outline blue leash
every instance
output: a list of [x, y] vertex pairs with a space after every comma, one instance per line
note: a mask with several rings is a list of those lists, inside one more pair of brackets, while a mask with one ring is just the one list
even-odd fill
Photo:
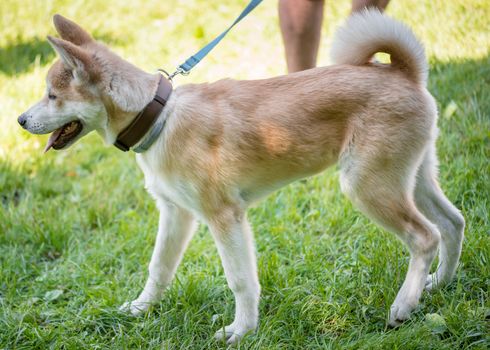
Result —
[[212, 41], [205, 46], [199, 51], [194, 55], [188, 58], [184, 63], [179, 66], [175, 72], [169, 75], [169, 79], [171, 79], [175, 76], [179, 74], [185, 75], [189, 74], [190, 70], [194, 67], [216, 46], [237, 23], [238, 23], [260, 4], [263, 0], [251, 0], [247, 6], [233, 23], [230, 27], [229, 27], [221, 34]]

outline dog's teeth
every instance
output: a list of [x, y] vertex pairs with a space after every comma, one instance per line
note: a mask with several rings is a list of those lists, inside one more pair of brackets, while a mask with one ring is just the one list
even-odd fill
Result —
[[76, 124], [75, 122], [71, 122], [68, 126], [63, 129], [62, 135], [65, 135], [73, 132], [76, 128]]

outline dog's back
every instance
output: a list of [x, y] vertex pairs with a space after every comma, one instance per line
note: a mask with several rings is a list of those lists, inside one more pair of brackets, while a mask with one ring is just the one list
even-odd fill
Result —
[[[318, 68], [269, 79], [248, 81], [222, 80], [214, 83], [184, 86], [174, 92], [180, 112], [173, 125], [171, 119], [168, 127], [178, 126], [169, 135], [167, 144], [187, 166], [195, 167], [192, 172], [230, 179], [252, 198], [259, 197], [291, 181], [314, 174], [337, 162], [347, 150], [352, 150], [353, 141], [371, 152], [386, 155], [395, 154], [403, 156], [403, 147], [410, 145], [410, 153], [416, 145], [420, 150], [433, 135], [436, 117], [435, 103], [425, 88], [427, 69], [423, 48], [408, 28], [376, 11], [368, 11], [350, 18], [345, 27], [336, 34], [332, 56], [338, 65]], [[380, 51], [391, 53], [391, 65], [370, 62], [373, 55]]]

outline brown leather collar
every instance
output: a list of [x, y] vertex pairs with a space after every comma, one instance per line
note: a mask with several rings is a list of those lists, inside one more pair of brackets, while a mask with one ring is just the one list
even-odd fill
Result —
[[155, 96], [152, 100], [136, 117], [118, 136], [114, 144], [117, 148], [125, 152], [127, 151], [141, 140], [154, 124], [167, 102], [172, 91], [172, 85], [169, 80], [166, 79], [161, 75]]

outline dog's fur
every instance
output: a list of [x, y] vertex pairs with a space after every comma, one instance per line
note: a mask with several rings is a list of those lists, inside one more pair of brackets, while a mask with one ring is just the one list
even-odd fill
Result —
[[[411, 257], [407, 276], [391, 308], [389, 323], [395, 325], [408, 318], [418, 302], [423, 289], [446, 283], [453, 277], [459, 258], [463, 239], [464, 219], [444, 195], [437, 182], [436, 135], [437, 104], [426, 89], [427, 65], [423, 48], [407, 27], [373, 10], [351, 16], [336, 35], [333, 46], [333, 59], [336, 65], [263, 80], [247, 81], [222, 80], [214, 83], [185, 85], [174, 90], [161, 116], [168, 119], [161, 135], [148, 151], [137, 156], [148, 190], [155, 198], [161, 211], [158, 235], [149, 268], [149, 278], [140, 297], [124, 306], [134, 314], [144, 312], [150, 304], [158, 302], [172, 278], [199, 219], [209, 225], [220, 254], [229, 286], [235, 295], [236, 313], [233, 323], [216, 334], [233, 343], [257, 326], [260, 289], [256, 269], [252, 233], [246, 217], [246, 209], [252, 203], [292, 181], [315, 174], [338, 161], [342, 190], [363, 212], [385, 228], [395, 233], [408, 247]], [[48, 72], [46, 96], [23, 115], [25, 122], [24, 128], [33, 133], [47, 133], [75, 119], [82, 121], [83, 132], [67, 145], [94, 129], [110, 144], [152, 98], [160, 76], [145, 73], [112, 53], [73, 22], [56, 14], [53, 21], [62, 39], [47, 38], [61, 57]], [[369, 62], [376, 51], [391, 54], [391, 65]], [[428, 277], [430, 265], [439, 247], [440, 253], [438, 270]], [[48, 93], [56, 97], [49, 100]]]

